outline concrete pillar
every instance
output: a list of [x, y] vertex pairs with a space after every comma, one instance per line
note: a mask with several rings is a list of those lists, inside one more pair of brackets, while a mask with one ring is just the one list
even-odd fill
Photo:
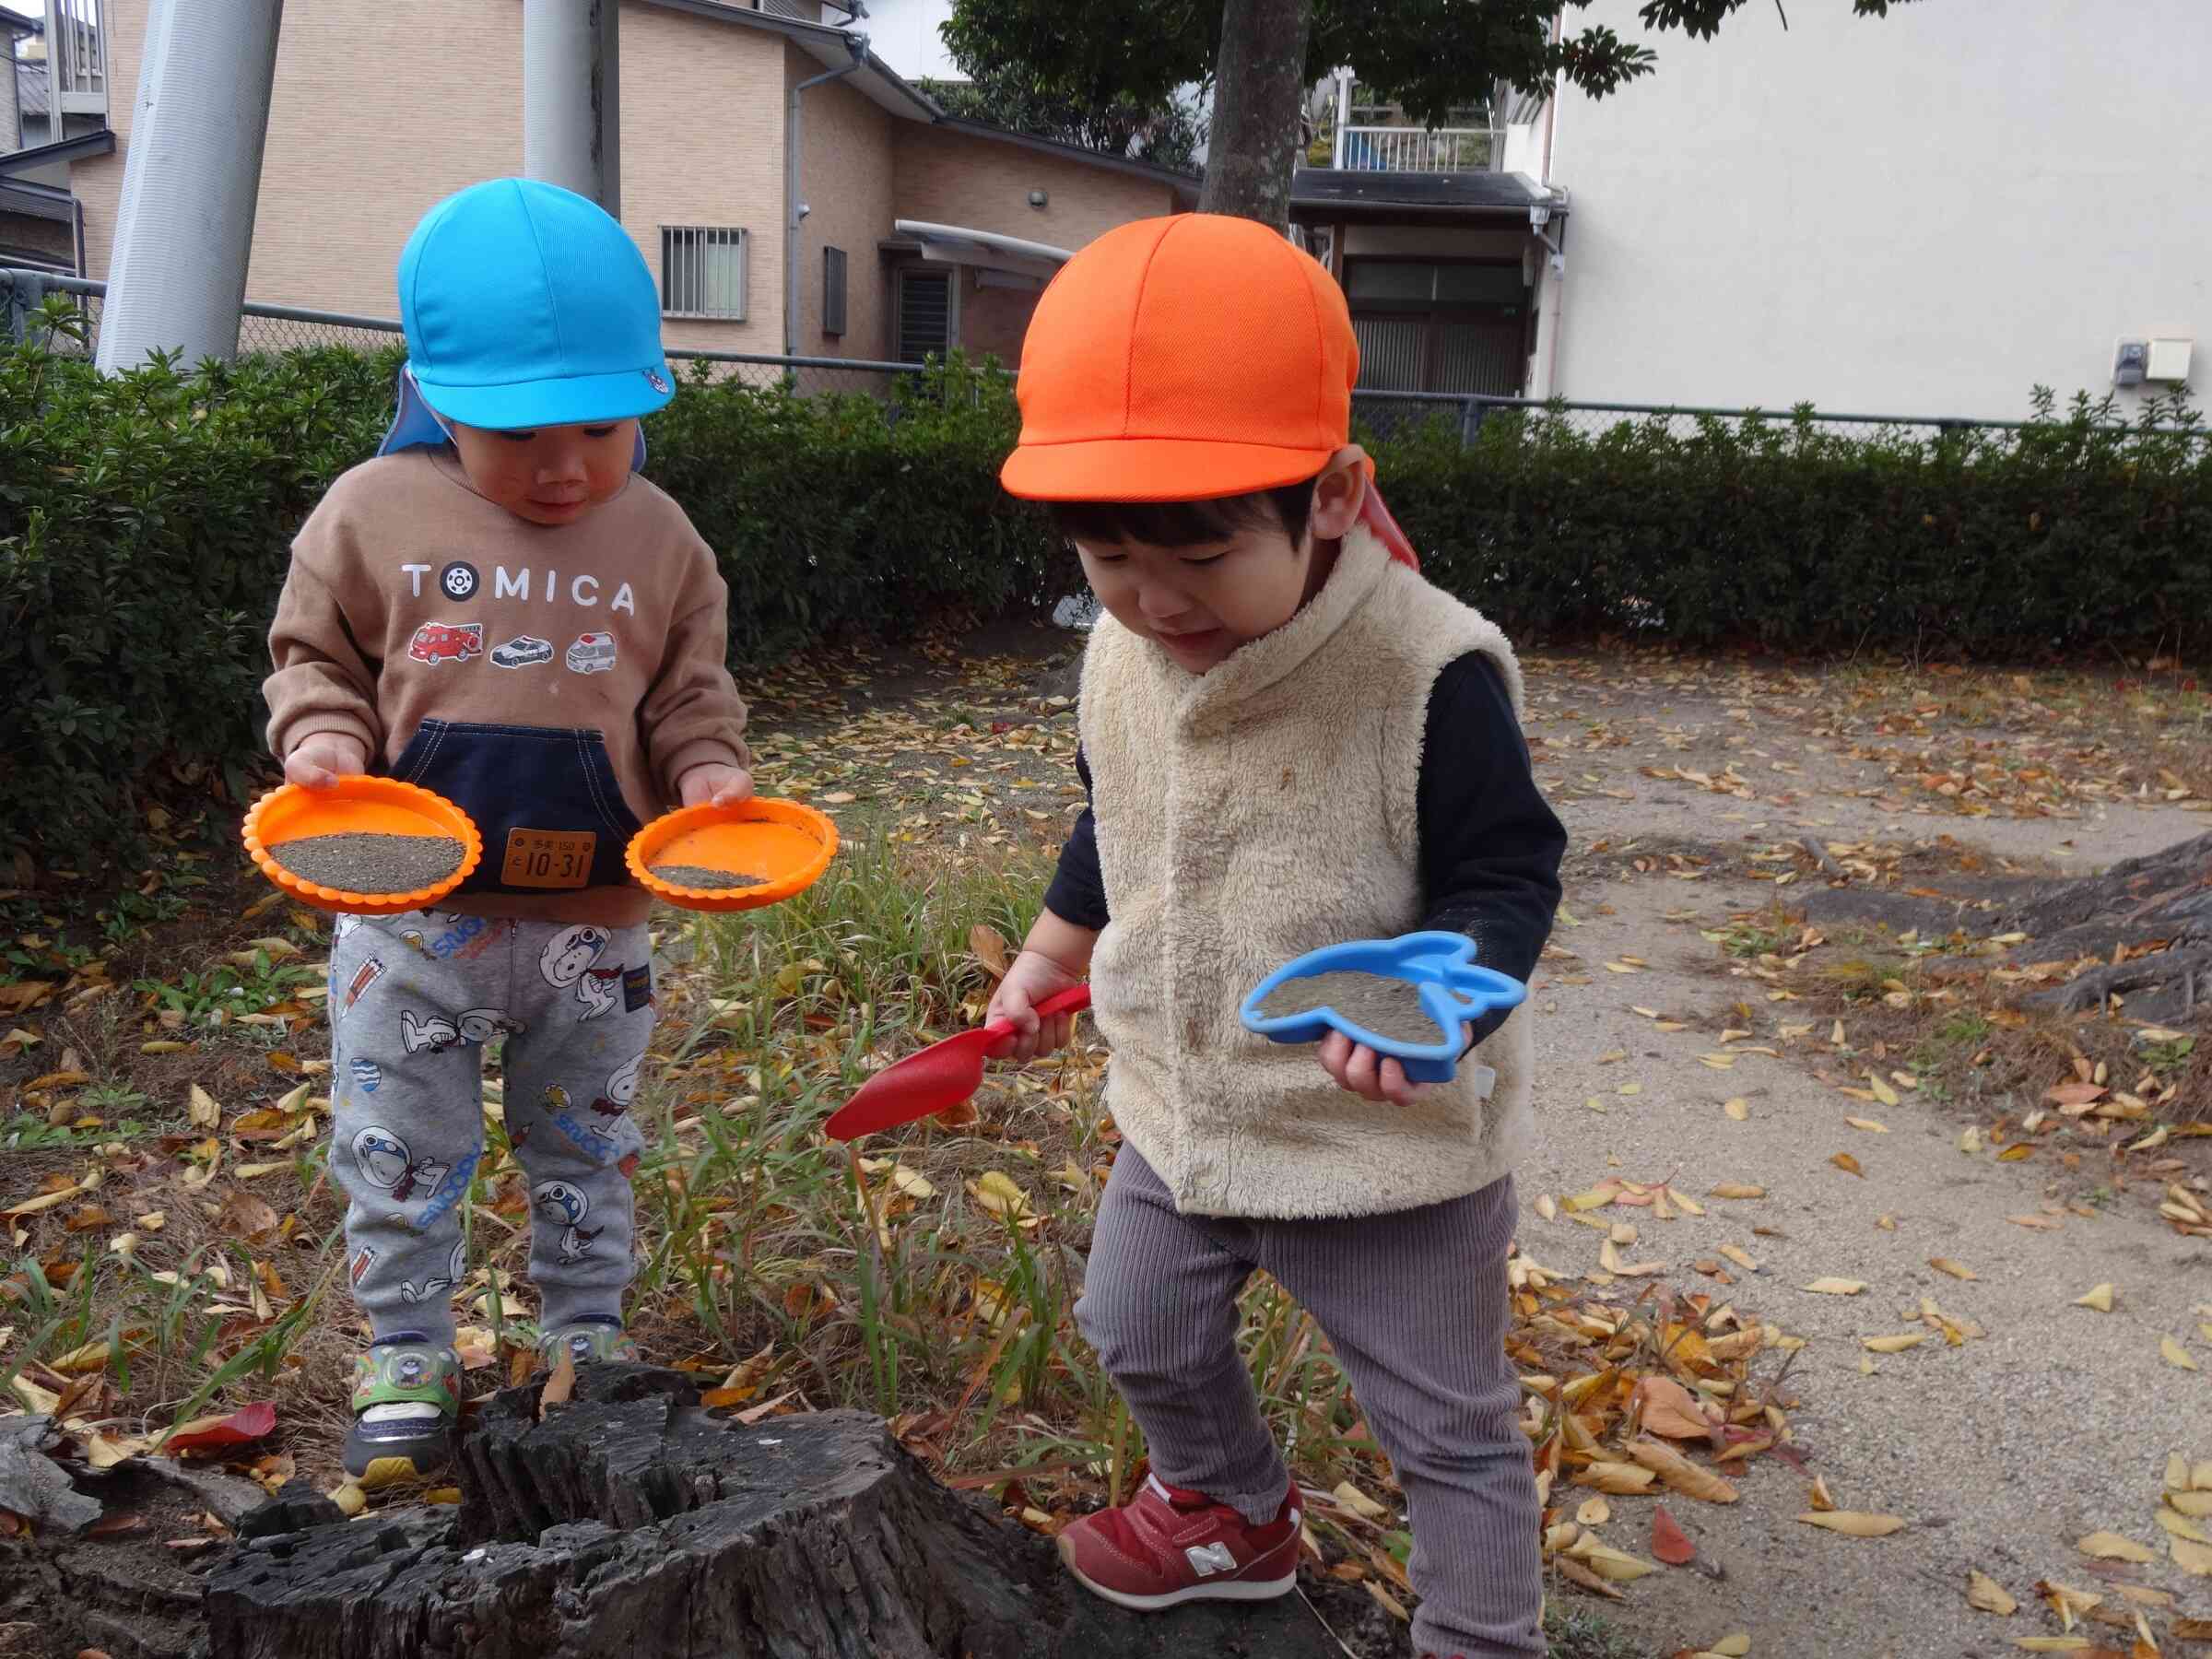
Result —
[[108, 374], [133, 368], [157, 350], [180, 350], [186, 363], [235, 357], [252, 243], [283, 0], [151, 0], [100, 337], [97, 366]]
[[524, 0], [524, 172], [527, 177], [559, 185], [598, 202], [611, 216], [620, 218], [619, 100], [619, 0]]

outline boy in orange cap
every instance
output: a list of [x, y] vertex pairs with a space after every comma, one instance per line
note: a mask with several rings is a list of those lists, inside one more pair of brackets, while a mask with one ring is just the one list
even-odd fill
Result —
[[1417, 1088], [1396, 1063], [1334, 1035], [1314, 1054], [1245, 1033], [1239, 1002], [1271, 971], [1312, 948], [1423, 929], [1467, 934], [1484, 964], [1525, 982], [1552, 925], [1565, 833], [1535, 785], [1518, 722], [1522, 678], [1512, 648], [1493, 624], [1426, 582], [1372, 490], [1371, 462], [1347, 438], [1358, 350], [1343, 295], [1324, 269], [1277, 233], [1244, 219], [1193, 215], [1128, 224], [1073, 258], [1041, 298], [1024, 347], [1021, 441], [1001, 475], [1010, 493], [1049, 502], [1103, 607], [1083, 665], [1080, 769], [1090, 795], [1040, 914], [990, 1011], [1015, 1022], [1020, 1058], [1068, 1041], [1068, 1020], [1039, 1021], [1033, 1005], [1089, 975], [1097, 1021], [1113, 1049], [1106, 1098], [1125, 1142], [1102, 1200], [1078, 1321], [1146, 1432], [1153, 1474], [1134, 1500], [1065, 1529], [1062, 1557], [1088, 1589], [1133, 1608], [1279, 1595], [1294, 1587], [1301, 1506], [1238, 1355], [1236, 1296], [1253, 1269], [1265, 1269], [1313, 1312], [1395, 1469], [1411, 1513], [1416, 1652], [1436, 1657], [1542, 1653], [1538, 1500], [1503, 1339], [1515, 1206], [1510, 1171], [1530, 1132], [1531, 1040], [1524, 1010], [1475, 1022], [1454, 1082]]

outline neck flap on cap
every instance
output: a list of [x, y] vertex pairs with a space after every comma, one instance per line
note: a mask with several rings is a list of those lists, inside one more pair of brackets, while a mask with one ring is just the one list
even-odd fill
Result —
[[[378, 456], [389, 455], [415, 447], [441, 447], [453, 441], [451, 430], [424, 397], [409, 366], [403, 364], [399, 375], [394, 416], [377, 451]], [[642, 472], [646, 462], [646, 443], [641, 421], [631, 461], [631, 471]]]

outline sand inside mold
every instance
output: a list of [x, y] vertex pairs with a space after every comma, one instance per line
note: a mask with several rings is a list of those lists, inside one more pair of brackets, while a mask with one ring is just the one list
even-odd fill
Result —
[[714, 891], [747, 888], [764, 885], [762, 878], [732, 870], [692, 865], [663, 864], [648, 866], [655, 877], [673, 886]]
[[1356, 971], [1335, 971], [1288, 981], [1267, 995], [1257, 1009], [1265, 1018], [1285, 1018], [1326, 1006], [1354, 1025], [1389, 1041], [1430, 1047], [1444, 1040], [1440, 1029], [1421, 1006], [1419, 987], [1397, 977]]
[[404, 894], [433, 888], [457, 872], [465, 855], [462, 842], [449, 837], [365, 832], [346, 832], [299, 838], [267, 849], [271, 857], [294, 877], [335, 890], [366, 895]]

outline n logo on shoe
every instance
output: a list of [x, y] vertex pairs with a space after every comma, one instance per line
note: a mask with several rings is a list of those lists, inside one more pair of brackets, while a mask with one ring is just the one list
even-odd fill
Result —
[[1216, 1542], [1199, 1546], [1186, 1547], [1184, 1553], [1193, 1570], [1201, 1577], [1218, 1572], [1226, 1573], [1237, 1571], [1237, 1564], [1232, 1554], [1225, 1544]]

